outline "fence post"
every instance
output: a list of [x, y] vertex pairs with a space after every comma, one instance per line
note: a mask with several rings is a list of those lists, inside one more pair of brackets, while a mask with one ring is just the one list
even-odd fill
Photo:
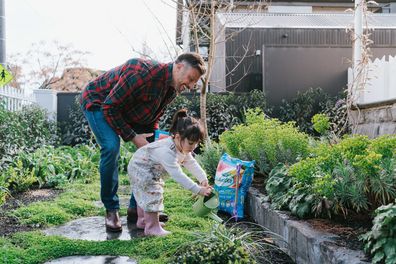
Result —
[[49, 118], [56, 121], [57, 109], [57, 92], [53, 90], [41, 89], [34, 89], [33, 92], [35, 99], [36, 103], [41, 107], [47, 110], [49, 115]]

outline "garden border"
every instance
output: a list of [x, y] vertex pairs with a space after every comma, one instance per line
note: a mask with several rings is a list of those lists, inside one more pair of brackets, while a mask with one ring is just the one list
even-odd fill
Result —
[[270, 208], [270, 203], [264, 201], [265, 196], [255, 188], [250, 187], [246, 202], [248, 215], [257, 223], [267, 228], [271, 231], [283, 237], [285, 242], [277, 241], [276, 243], [287, 250], [287, 254], [298, 264], [302, 263], [305, 264], [335, 264], [364, 264], [369, 263], [362, 250], [353, 250], [337, 245], [335, 239], [339, 237], [334, 234], [322, 232], [314, 229], [308, 224], [304, 222], [291, 219], [288, 212], [274, 210]]

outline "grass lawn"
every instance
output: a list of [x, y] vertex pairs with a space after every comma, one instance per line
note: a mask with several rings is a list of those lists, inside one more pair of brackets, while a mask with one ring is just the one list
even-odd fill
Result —
[[[138, 238], [128, 241], [113, 240], [98, 242], [79, 240], [72, 240], [57, 236], [47, 236], [39, 231], [16, 233], [10, 237], [0, 237], [0, 262], [9, 264], [16, 263], [40, 263], [65, 256], [80, 255], [109, 255], [128, 256], [136, 259], [140, 263], [166, 263], [180, 245], [194, 241], [193, 232], [209, 231], [214, 221], [195, 216], [192, 210], [193, 199], [190, 192], [183, 189], [172, 180], [167, 180], [165, 190], [165, 212], [171, 216], [166, 229], [172, 232], [171, 236], [163, 237], [156, 237]], [[64, 186], [65, 191], [54, 200], [49, 202], [37, 202], [19, 208], [8, 213], [19, 218], [20, 222], [24, 224], [35, 225], [43, 227], [62, 224], [77, 218], [99, 215], [104, 215], [104, 209], [95, 207], [93, 202], [99, 200], [99, 179], [90, 184], [75, 183]], [[127, 184], [126, 176], [122, 174], [120, 184]], [[121, 214], [126, 215], [126, 208], [121, 208]]]

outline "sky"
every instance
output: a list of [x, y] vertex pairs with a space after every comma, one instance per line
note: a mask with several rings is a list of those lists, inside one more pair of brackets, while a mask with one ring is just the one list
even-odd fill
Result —
[[32, 44], [44, 41], [48, 43], [56, 40], [63, 44], [72, 44], [74, 49], [91, 53], [87, 57], [88, 67], [103, 70], [107, 70], [123, 63], [130, 58], [139, 56], [133, 49], [141, 51], [144, 41], [155, 52], [157, 57], [165, 61], [170, 61], [167, 46], [174, 51], [175, 39], [176, 17], [175, 4], [173, 0], [48, 0], [5, 0], [6, 38], [6, 52], [7, 58], [10, 54], [23, 53], [29, 50]]

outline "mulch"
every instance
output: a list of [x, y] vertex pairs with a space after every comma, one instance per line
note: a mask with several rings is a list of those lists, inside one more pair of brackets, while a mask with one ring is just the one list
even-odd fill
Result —
[[39, 226], [21, 224], [17, 218], [13, 217], [8, 214], [10, 211], [29, 204], [34, 202], [43, 201], [50, 201], [57, 197], [63, 190], [51, 189], [35, 189], [31, 190], [13, 195], [13, 196], [8, 198], [5, 203], [0, 208], [0, 237], [9, 236], [17, 232], [37, 230]]

